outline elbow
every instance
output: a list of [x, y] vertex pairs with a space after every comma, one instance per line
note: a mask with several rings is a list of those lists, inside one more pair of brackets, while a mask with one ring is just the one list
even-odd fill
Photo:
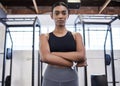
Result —
[[45, 62], [46, 61], [44, 57], [42, 56], [41, 55], [40, 60], [41, 62]]
[[86, 61], [86, 57], [84, 53], [82, 56], [81, 54], [81, 58], [83, 62]]
[[40, 58], [41, 61], [43, 62], [47, 62], [47, 55], [41, 55]]
[[41, 61], [46, 63], [50, 54], [49, 52], [42, 52], [41, 50], [40, 55], [40, 61]]
[[78, 61], [81, 62], [85, 62], [86, 61], [86, 57], [85, 54], [80, 54], [78, 57]]

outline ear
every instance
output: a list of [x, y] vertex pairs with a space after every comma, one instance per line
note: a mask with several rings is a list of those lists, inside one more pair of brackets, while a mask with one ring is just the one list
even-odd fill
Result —
[[69, 19], [69, 15], [68, 13], [68, 17]]
[[53, 13], [51, 11], [50, 15], [53, 20]]
[[69, 18], [69, 14], [68, 13], [67, 20]]

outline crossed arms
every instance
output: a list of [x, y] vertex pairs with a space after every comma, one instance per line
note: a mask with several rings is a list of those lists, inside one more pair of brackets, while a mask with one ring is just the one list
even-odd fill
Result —
[[46, 34], [41, 34], [40, 37], [40, 47], [39, 51], [40, 49], [40, 53], [41, 61], [42, 61], [49, 64], [54, 65], [66, 67], [70, 67], [73, 66], [73, 62], [77, 62], [77, 67], [87, 66], [85, 65], [87, 65], [86, 60], [85, 54], [85, 50], [84, 46], [82, 42], [82, 38], [80, 34], [79, 33], [75, 33], [74, 35], [76, 43], [76, 48], [77, 50], [73, 52], [50, 52], [50, 50], [48, 42], [48, 35]]

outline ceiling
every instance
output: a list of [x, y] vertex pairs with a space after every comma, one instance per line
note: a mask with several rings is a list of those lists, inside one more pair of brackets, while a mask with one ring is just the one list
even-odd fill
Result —
[[[42, 14], [49, 13], [51, 9], [52, 4], [58, 1], [58, 0], [3, 0], [1, 2], [3, 10], [7, 12], [9, 14]], [[70, 9], [70, 13], [73, 14], [79, 14], [77, 13], [86, 14], [101, 14], [99, 13], [104, 14], [120, 14], [120, 0], [81, 0], [80, 7], [79, 9]], [[64, 0], [59, 0], [60, 1], [66, 1]]]

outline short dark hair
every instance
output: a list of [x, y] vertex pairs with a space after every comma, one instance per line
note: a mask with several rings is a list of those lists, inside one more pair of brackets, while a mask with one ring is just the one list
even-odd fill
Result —
[[53, 9], [57, 6], [61, 6], [61, 5], [67, 8], [68, 12], [69, 12], [68, 4], [64, 2], [59, 1], [55, 3], [52, 5], [52, 11], [53, 13]]

